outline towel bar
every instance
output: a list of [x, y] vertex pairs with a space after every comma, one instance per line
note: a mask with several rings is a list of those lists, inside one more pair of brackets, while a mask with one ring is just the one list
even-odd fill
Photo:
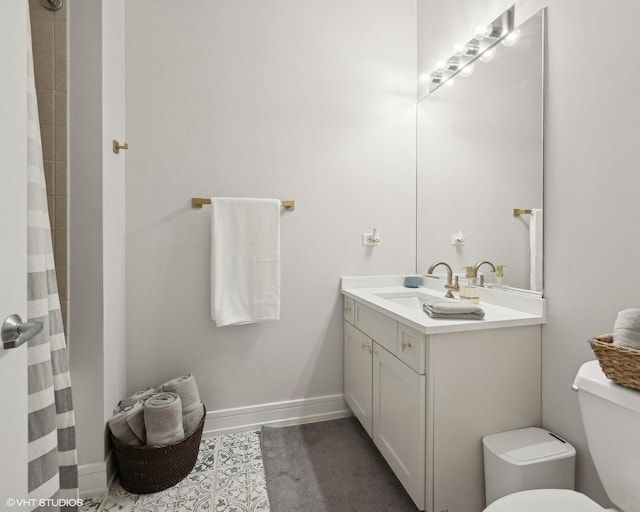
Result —
[[532, 213], [532, 210], [530, 209], [513, 209], [513, 216], [518, 216]]
[[[202, 208], [203, 205], [211, 204], [211, 199], [207, 198], [192, 198], [192, 208]], [[281, 206], [287, 210], [295, 210], [295, 200], [281, 200]]]

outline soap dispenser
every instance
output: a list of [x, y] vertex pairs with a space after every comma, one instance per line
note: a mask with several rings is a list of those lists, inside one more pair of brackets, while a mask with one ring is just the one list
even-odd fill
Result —
[[476, 286], [476, 278], [474, 277], [473, 266], [464, 266], [465, 274], [465, 278], [461, 281], [460, 285], [459, 294], [461, 300], [474, 303], [479, 303], [479, 298], [478, 291]]
[[504, 289], [508, 288], [508, 286], [504, 281], [504, 274], [503, 269], [506, 265], [495, 265], [495, 283], [493, 287], [496, 288], [500, 289]]

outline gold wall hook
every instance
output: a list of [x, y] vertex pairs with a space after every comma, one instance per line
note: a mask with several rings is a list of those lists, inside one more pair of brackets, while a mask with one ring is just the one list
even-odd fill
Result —
[[120, 145], [118, 141], [114, 139], [112, 142], [112, 147], [113, 151], [115, 154], [119, 154], [121, 149], [124, 150], [130, 149], [128, 147], [128, 143], [123, 143], [125, 144]]

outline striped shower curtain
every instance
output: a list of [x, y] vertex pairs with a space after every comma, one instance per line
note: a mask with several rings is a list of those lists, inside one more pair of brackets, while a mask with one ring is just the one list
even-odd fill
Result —
[[27, 149], [28, 153], [27, 222], [28, 321], [42, 321], [43, 331], [28, 342], [28, 439], [28, 486], [30, 503], [35, 503], [33, 510], [42, 511], [77, 510], [77, 506], [64, 505], [69, 499], [72, 504], [78, 497], [77, 460], [75, 434], [75, 419], [72, 400], [67, 348], [58, 293], [52, 246], [51, 232], [48, 211], [39, 120], [34, 75], [30, 24], [28, 24], [28, 134]]

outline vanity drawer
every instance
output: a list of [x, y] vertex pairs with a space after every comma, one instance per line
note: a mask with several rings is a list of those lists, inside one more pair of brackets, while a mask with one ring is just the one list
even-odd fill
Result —
[[397, 357], [420, 374], [425, 374], [426, 360], [425, 354], [426, 350], [426, 335], [402, 324], [398, 323], [397, 334]]
[[392, 353], [396, 355], [397, 341], [397, 323], [396, 321], [377, 312], [357, 302], [355, 304], [355, 326], [367, 335]]
[[344, 296], [344, 320], [348, 321], [349, 323], [354, 324], [355, 310], [354, 306], [355, 302], [354, 299]]

